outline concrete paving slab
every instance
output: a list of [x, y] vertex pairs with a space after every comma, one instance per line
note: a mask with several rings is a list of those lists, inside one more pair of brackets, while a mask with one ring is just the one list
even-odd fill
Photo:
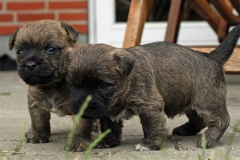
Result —
[[[18, 77], [17, 72], [0, 72], [0, 149], [12, 160], [18, 159], [29, 160], [62, 160], [66, 159], [66, 154], [63, 149], [66, 144], [68, 133], [72, 125], [72, 120], [70, 116], [63, 117], [59, 117], [53, 114], [51, 120], [51, 128], [52, 136], [49, 143], [41, 144], [35, 144], [23, 143], [23, 154], [19, 154], [18, 148], [23, 135], [30, 125], [30, 118], [27, 107], [27, 85]], [[117, 147], [109, 149], [94, 149], [89, 158], [94, 160], [97, 159], [105, 160], [110, 159], [118, 160], [145, 159], [155, 160], [164, 159], [178, 159], [176, 160], [185, 159], [194, 160], [198, 159], [198, 155], [202, 156], [204, 151], [196, 147], [197, 138], [201, 137], [201, 133], [194, 136], [182, 137], [180, 136], [174, 137], [174, 144], [168, 140], [164, 140], [164, 148], [159, 151], [145, 151], [143, 152], [135, 151], [135, 144], [139, 142], [143, 137], [142, 128], [138, 117], [133, 118], [124, 122], [123, 134], [122, 138], [121, 145]], [[240, 127], [234, 132], [232, 127], [240, 120], [240, 75], [226, 75], [228, 93], [227, 96], [227, 105], [231, 120], [230, 125], [216, 147], [205, 150], [205, 159], [214, 159], [218, 160], [225, 159], [228, 149], [230, 153], [229, 157], [233, 160], [240, 160]], [[174, 128], [188, 121], [184, 115], [173, 119], [167, 119], [167, 125], [170, 131]], [[69, 159], [83, 159], [84, 152], [78, 153], [69, 153]], [[0, 155], [0, 159], [6, 159], [6, 156]], [[232, 143], [229, 147], [233, 133], [234, 135]]]

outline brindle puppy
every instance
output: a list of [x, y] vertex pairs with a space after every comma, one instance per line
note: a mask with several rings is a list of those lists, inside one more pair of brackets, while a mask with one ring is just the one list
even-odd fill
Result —
[[[28, 106], [32, 124], [30, 128], [25, 134], [26, 142], [37, 143], [45, 143], [49, 142], [50, 134], [50, 112], [56, 113], [60, 116], [69, 115], [73, 115], [69, 108], [69, 90], [66, 84], [65, 78], [67, 65], [70, 63], [69, 54], [77, 45], [76, 43], [79, 36], [79, 32], [67, 23], [54, 21], [55, 20], [42, 20], [40, 21], [32, 22], [26, 26], [15, 31], [11, 36], [9, 40], [9, 49], [11, 50], [15, 47], [17, 58], [18, 75], [29, 85], [28, 90]], [[80, 133], [76, 130], [74, 137], [78, 137]]]
[[[207, 148], [212, 147], [217, 143], [228, 127], [230, 118], [226, 106], [226, 87], [223, 69], [223, 65], [231, 55], [238, 39], [240, 35], [240, 24], [233, 29], [222, 43], [213, 51], [209, 54], [192, 50], [188, 48], [177, 44], [166, 42], [158, 42], [124, 49], [118, 48], [103, 44], [89, 45], [78, 48], [73, 55], [75, 58], [68, 68], [67, 81], [71, 86], [71, 100], [70, 105], [71, 111], [76, 115], [87, 95], [92, 95], [92, 100], [85, 112], [83, 121], [85, 122], [81, 128], [81, 132], [86, 134], [80, 137], [75, 143], [76, 148], [85, 144], [90, 138], [90, 128], [93, 119], [101, 119], [102, 132], [111, 127], [113, 133], [109, 135], [102, 141], [101, 147], [112, 147], [118, 145], [121, 135], [121, 118], [128, 118], [132, 115], [138, 115], [141, 120], [144, 136], [141, 142], [136, 145], [136, 150], [158, 150], [160, 141], [165, 132], [165, 113], [168, 117], [172, 118], [179, 114], [185, 114], [189, 118], [188, 122], [173, 130], [173, 135], [194, 135], [201, 131], [203, 128], [208, 127], [206, 131], [206, 144]], [[201, 139], [199, 139], [196, 146], [201, 147]], [[79, 147], [79, 151], [87, 148]]]

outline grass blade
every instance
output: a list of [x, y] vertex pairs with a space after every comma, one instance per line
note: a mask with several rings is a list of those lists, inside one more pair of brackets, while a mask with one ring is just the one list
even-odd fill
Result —
[[83, 116], [84, 112], [92, 98], [91, 96], [88, 96], [80, 109], [80, 110], [77, 115], [76, 114], [73, 121], [73, 125], [68, 135], [66, 150], [67, 151], [66, 158], [67, 159], [69, 159], [68, 156], [70, 150], [70, 146], [71, 147], [74, 134], [75, 131], [77, 126], [79, 123], [80, 118]]
[[85, 153], [84, 160], [87, 160], [92, 150], [96, 145], [97, 147], [97, 145], [105, 136], [111, 132], [111, 130], [109, 129], [99, 135], [98, 136], [89, 146]]
[[201, 144], [202, 149], [202, 153], [201, 157], [198, 153], [198, 160], [205, 160], [205, 156], [206, 146], [206, 138], [205, 133], [202, 133]]
[[5, 152], [0, 149], [0, 153], [1, 157], [6, 158], [6, 160], [10, 160], [9, 156], [5, 153], [3, 153]]
[[3, 96], [8, 96], [12, 94], [9, 92], [0, 92], [0, 95]]
[[233, 130], [233, 131], [230, 137], [230, 141], [229, 139], [227, 150], [225, 156], [225, 160], [229, 160], [230, 158], [230, 154], [231, 148], [233, 141], [233, 139], [235, 135], [235, 131], [240, 125], [240, 120], [234, 125]]

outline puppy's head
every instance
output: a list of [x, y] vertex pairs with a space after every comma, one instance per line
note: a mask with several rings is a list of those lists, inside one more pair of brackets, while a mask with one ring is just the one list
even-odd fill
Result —
[[128, 52], [123, 49], [118, 49], [107, 45], [101, 44], [95, 45], [88, 45], [82, 46], [76, 49], [71, 56], [75, 56], [68, 67], [67, 81], [70, 86], [71, 93], [70, 104], [70, 108], [73, 113], [77, 114], [83, 103], [88, 95], [92, 95], [92, 99], [84, 113], [84, 118], [100, 118], [108, 116], [109, 112], [113, 111], [112, 107], [116, 105], [119, 101], [123, 100], [126, 93], [128, 89], [128, 80], [131, 74], [134, 65], [134, 61], [132, 56]]
[[64, 74], [65, 74], [65, 68], [64, 66], [68, 57], [69, 52], [76, 46], [76, 42], [79, 36], [79, 32], [69, 25], [63, 22], [59, 22], [52, 20], [42, 20], [40, 21], [33, 22], [24, 27], [17, 30], [10, 36], [9, 43], [9, 49], [11, 50], [15, 48], [17, 56], [17, 64], [19, 76], [28, 84], [31, 85], [47, 84], [52, 82], [56, 80]]

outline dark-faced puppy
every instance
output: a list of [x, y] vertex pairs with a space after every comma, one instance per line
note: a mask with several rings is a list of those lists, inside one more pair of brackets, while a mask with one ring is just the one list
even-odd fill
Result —
[[[160, 141], [165, 131], [165, 114], [171, 118], [179, 114], [185, 114], [189, 118], [188, 122], [173, 130], [173, 135], [194, 135], [201, 131], [203, 128], [208, 127], [206, 131], [206, 143], [207, 147], [212, 147], [222, 136], [229, 124], [229, 115], [226, 106], [226, 88], [224, 74], [222, 66], [228, 59], [231, 55], [238, 39], [240, 35], [240, 24], [232, 30], [224, 41], [213, 51], [209, 54], [192, 50], [186, 47], [172, 43], [164, 42], [159, 42], [123, 49], [116, 48], [105, 44], [87, 45], [76, 50], [74, 54], [75, 59], [71, 63], [68, 69], [67, 81], [71, 86], [71, 97], [70, 107], [73, 113], [77, 113], [88, 94], [93, 96], [93, 98], [85, 112], [83, 121], [85, 122], [80, 131], [87, 134], [81, 136], [82, 141], [75, 142], [80, 146], [86, 143], [90, 136], [88, 126], [91, 126], [92, 119], [101, 118], [102, 131], [111, 128], [113, 132], [104, 139], [102, 143], [102, 147], [112, 147], [118, 145], [121, 134], [121, 119], [130, 117], [135, 114], [139, 116], [141, 121], [144, 137], [141, 142], [136, 145], [136, 150], [158, 150]], [[197, 147], [201, 147], [201, 138], [197, 143]]]
[[[76, 46], [77, 48], [76, 42], [79, 36], [79, 32], [67, 23], [54, 21], [55, 20], [43, 20], [39, 21], [33, 22], [26, 26], [15, 31], [11, 36], [9, 40], [9, 49], [11, 50], [15, 47], [17, 58], [18, 75], [29, 85], [28, 92], [28, 105], [32, 123], [30, 128], [25, 135], [27, 142], [36, 143], [44, 143], [49, 142], [50, 132], [50, 112], [53, 112], [61, 116], [68, 115], [72, 115], [72, 114], [69, 108], [69, 90], [66, 84], [65, 78], [67, 65], [70, 63], [69, 54]], [[79, 134], [76, 130], [75, 137]]]

